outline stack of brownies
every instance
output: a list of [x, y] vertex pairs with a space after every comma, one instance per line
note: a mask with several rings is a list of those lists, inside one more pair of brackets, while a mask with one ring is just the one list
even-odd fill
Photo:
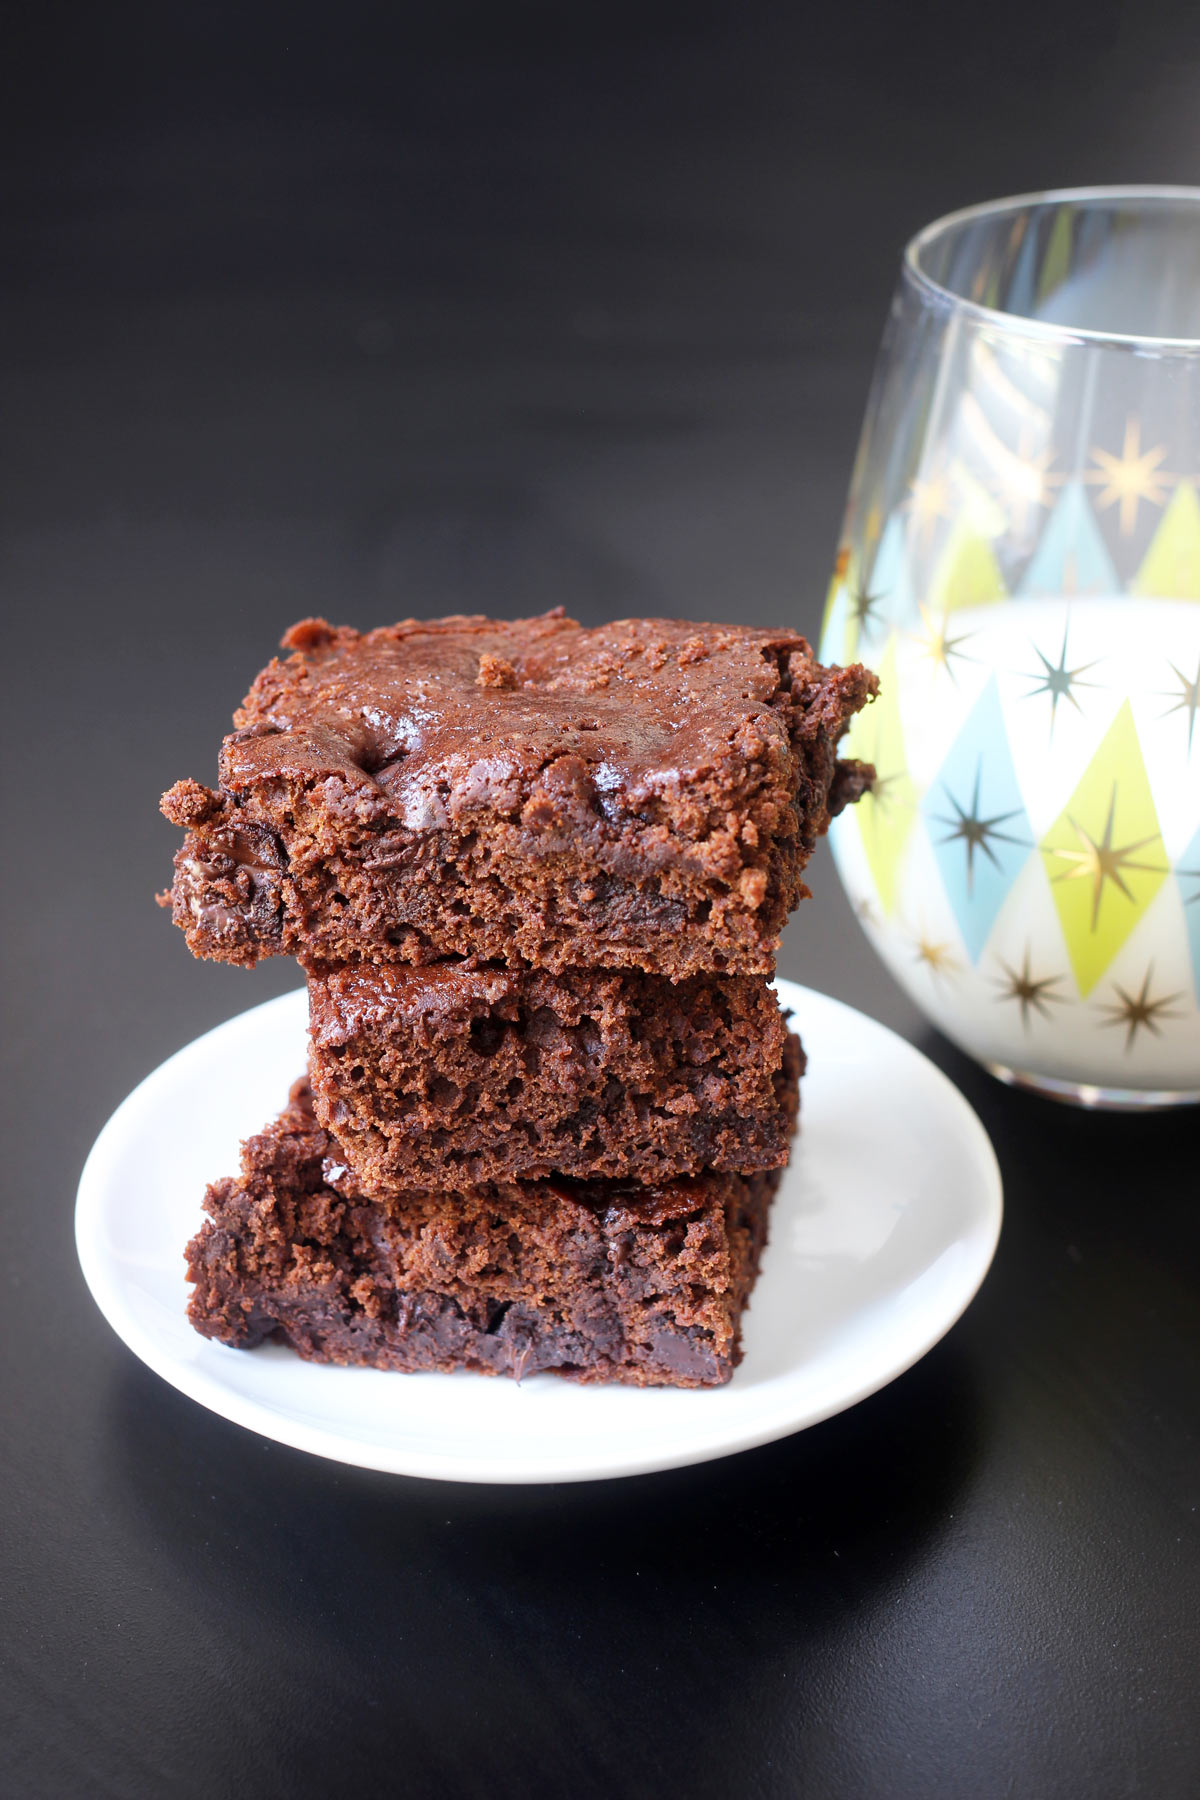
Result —
[[243, 1348], [275, 1335], [309, 1358], [406, 1370], [556, 1371], [579, 1379], [698, 1386], [726, 1381], [739, 1357], [739, 1330], [795, 1122], [801, 1055], [769, 985], [782, 924], [805, 890], [801, 871], [834, 812], [862, 791], [871, 771], [836, 757], [837, 742], [876, 684], [863, 668], [823, 669], [795, 633], [642, 619], [585, 630], [559, 612], [518, 622], [462, 616], [359, 632], [308, 620], [286, 634], [290, 656], [260, 673], [222, 748], [217, 791], [184, 780], [163, 797], [166, 816], [187, 831], [169, 900], [195, 954], [248, 965], [271, 953], [298, 956], [310, 990], [309, 1071], [278, 1120], [244, 1144], [241, 1174], [209, 1188], [206, 1224], [188, 1249], [192, 1321], [200, 1333]]

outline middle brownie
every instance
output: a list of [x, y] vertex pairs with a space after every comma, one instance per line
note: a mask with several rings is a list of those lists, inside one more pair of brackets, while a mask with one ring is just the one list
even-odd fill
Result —
[[630, 972], [523, 972], [449, 963], [428, 966], [368, 965], [309, 971], [310, 1077], [318, 1123], [335, 1135], [364, 1192], [382, 1197], [407, 1180], [435, 1188], [557, 1175], [652, 1182], [705, 1169], [744, 1173], [780, 1167], [787, 1161], [801, 1053], [764, 978], [698, 976], [679, 982]]

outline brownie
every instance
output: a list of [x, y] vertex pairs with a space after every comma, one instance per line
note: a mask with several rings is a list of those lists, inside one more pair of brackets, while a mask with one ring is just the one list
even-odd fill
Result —
[[395, 965], [361, 965], [309, 974], [310, 1076], [318, 1122], [334, 1133], [364, 1192], [383, 1197], [405, 1183], [434, 1187], [557, 1174], [645, 1182], [712, 1169], [746, 1172], [785, 1164], [794, 1117], [799, 1046], [788, 1034], [773, 992], [762, 977], [691, 977], [680, 984], [628, 972], [571, 971], [570, 976], [443, 963], [420, 969]]
[[407, 622], [364, 633], [310, 619], [290, 629], [283, 643], [293, 653], [260, 673], [221, 748], [218, 790], [183, 780], [164, 796], [163, 812], [186, 831], [169, 902], [195, 954], [245, 964], [282, 952], [316, 965], [379, 960], [421, 964], [461, 955], [538, 968], [638, 968], [677, 979], [707, 971], [770, 974], [786, 914], [806, 892], [801, 872], [832, 815], [871, 780], [867, 766], [837, 760], [837, 742], [877, 686], [868, 670], [822, 667], [794, 631], [637, 619], [586, 630], [559, 611], [511, 623], [476, 616]]
[[715, 1174], [642, 1186], [594, 1181], [490, 1182], [449, 1194], [400, 1187], [387, 1200], [365, 1198], [354, 1183], [335, 1140], [315, 1122], [307, 1087], [300, 1083], [282, 1117], [243, 1145], [240, 1176], [210, 1186], [204, 1206], [211, 1217], [187, 1249], [191, 1323], [205, 1336], [244, 1349], [274, 1337], [312, 1360], [407, 1371], [465, 1369], [519, 1377], [545, 1370], [587, 1381], [694, 1387], [724, 1383], [740, 1358], [739, 1322], [757, 1272], [778, 1172]]

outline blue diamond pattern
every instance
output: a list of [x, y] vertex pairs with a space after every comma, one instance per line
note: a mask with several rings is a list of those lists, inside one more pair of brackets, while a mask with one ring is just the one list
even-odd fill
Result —
[[847, 596], [844, 584], [839, 583], [830, 598], [820, 640], [819, 653], [822, 662], [840, 664], [847, 660], [846, 641], [848, 618]]
[[1184, 905], [1184, 916], [1188, 934], [1193, 973], [1193, 985], [1198, 1003], [1200, 1003], [1200, 828], [1198, 828], [1177, 866], [1176, 872]]
[[1036, 550], [1016, 590], [1021, 597], [1086, 595], [1109, 596], [1119, 593], [1122, 587], [1096, 522], [1087, 495], [1079, 482], [1067, 483], [1047, 521]]
[[948, 898], [972, 961], [977, 963], [1000, 910], [1018, 874], [1032, 852], [1033, 838], [1009, 748], [996, 681], [993, 675], [970, 712], [922, 804], [922, 811]]
[[892, 513], [881, 536], [871, 567], [868, 585], [869, 591], [881, 597], [877, 612], [878, 628], [885, 632], [888, 627], [901, 627], [918, 621], [919, 617], [909, 574], [905, 538], [905, 523], [898, 513]]

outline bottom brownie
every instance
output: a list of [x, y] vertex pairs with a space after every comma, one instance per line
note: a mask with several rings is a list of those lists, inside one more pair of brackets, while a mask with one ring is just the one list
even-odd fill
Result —
[[201, 1334], [244, 1349], [274, 1336], [308, 1359], [405, 1371], [466, 1369], [518, 1377], [546, 1370], [581, 1380], [695, 1387], [726, 1382], [740, 1358], [739, 1323], [757, 1272], [779, 1170], [744, 1177], [721, 1173], [650, 1185], [558, 1180], [492, 1183], [445, 1194], [406, 1190], [385, 1201], [360, 1195], [332, 1137], [315, 1123], [308, 1086], [298, 1082], [281, 1117], [243, 1145], [241, 1175], [210, 1186], [204, 1205], [211, 1218], [187, 1248], [191, 1322]]

